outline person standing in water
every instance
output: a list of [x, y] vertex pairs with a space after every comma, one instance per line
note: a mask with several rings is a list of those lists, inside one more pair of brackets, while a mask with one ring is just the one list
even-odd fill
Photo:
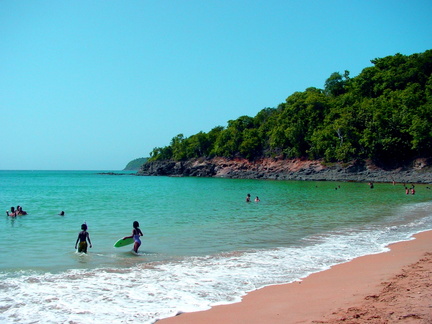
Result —
[[14, 217], [18, 216], [17, 215], [17, 212], [16, 212], [14, 207], [11, 207], [10, 212], [8, 211], [6, 211], [7, 216]]
[[16, 213], [19, 215], [27, 215], [27, 212], [22, 210], [22, 207], [21, 206], [17, 206]]
[[134, 246], [133, 251], [136, 253], [138, 253], [138, 248], [140, 247], [141, 243], [140, 236], [143, 236], [143, 234], [141, 230], [139, 229], [139, 225], [138, 221], [134, 221], [133, 224], [133, 228], [132, 235], [130, 236], [125, 237], [122, 239], [133, 238], [134, 240]]
[[78, 251], [80, 253], [87, 253], [87, 239], [90, 245], [90, 248], [92, 248], [92, 245], [89, 234], [87, 231], [87, 226], [86, 224], [82, 224], [81, 227], [82, 231], [78, 234], [78, 237], [75, 245], [75, 249], [77, 249], [78, 242], [79, 242]]

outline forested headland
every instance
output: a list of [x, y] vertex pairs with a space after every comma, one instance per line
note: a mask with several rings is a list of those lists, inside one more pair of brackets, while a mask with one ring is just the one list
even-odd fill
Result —
[[129, 162], [123, 170], [126, 171], [130, 171], [139, 170], [141, 166], [147, 162], [148, 158], [137, 158]]
[[183, 161], [200, 158], [208, 159], [218, 157], [229, 159], [244, 159], [254, 161], [265, 158], [320, 160], [328, 163], [358, 160], [370, 160], [376, 165], [388, 168], [396, 168], [420, 157], [430, 158], [432, 149], [432, 49], [422, 53], [407, 55], [398, 54], [371, 60], [372, 66], [364, 68], [358, 76], [350, 77], [349, 71], [332, 73], [324, 83], [323, 89], [311, 87], [302, 92], [295, 92], [275, 108], [264, 108], [254, 117], [242, 116], [234, 120], [229, 120], [226, 127], [218, 126], [207, 132], [202, 132], [186, 137], [182, 134], [175, 136], [167, 146], [154, 148], [150, 155], [149, 161]]

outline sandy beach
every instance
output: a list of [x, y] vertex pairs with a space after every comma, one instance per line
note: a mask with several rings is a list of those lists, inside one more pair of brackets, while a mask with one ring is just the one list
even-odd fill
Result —
[[361, 257], [346, 263], [335, 266], [328, 270], [311, 275], [301, 281], [288, 284], [267, 287], [247, 294], [240, 303], [218, 306], [202, 312], [186, 313], [157, 322], [162, 324], [203, 323], [246, 324], [285, 323], [432, 323], [432, 230], [415, 235], [416, 239], [391, 245], [389, 252]]

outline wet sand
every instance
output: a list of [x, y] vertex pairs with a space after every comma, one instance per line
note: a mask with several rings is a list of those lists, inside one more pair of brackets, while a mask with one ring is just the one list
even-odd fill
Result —
[[216, 306], [206, 311], [187, 313], [159, 321], [158, 324], [193, 324], [197, 323], [250, 324], [322, 323], [432, 323], [432, 231], [415, 234], [415, 239], [390, 245], [390, 251], [383, 253], [361, 257], [346, 263], [335, 266], [328, 270], [311, 275], [301, 281], [283, 285], [272, 286], [254, 291], [246, 295], [241, 302], [228, 305]]

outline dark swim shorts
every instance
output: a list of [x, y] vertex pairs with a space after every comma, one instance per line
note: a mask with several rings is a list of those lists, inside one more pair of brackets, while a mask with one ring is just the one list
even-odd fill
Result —
[[87, 253], [87, 242], [85, 241], [81, 242], [80, 241], [78, 248], [78, 252], [83, 253]]

